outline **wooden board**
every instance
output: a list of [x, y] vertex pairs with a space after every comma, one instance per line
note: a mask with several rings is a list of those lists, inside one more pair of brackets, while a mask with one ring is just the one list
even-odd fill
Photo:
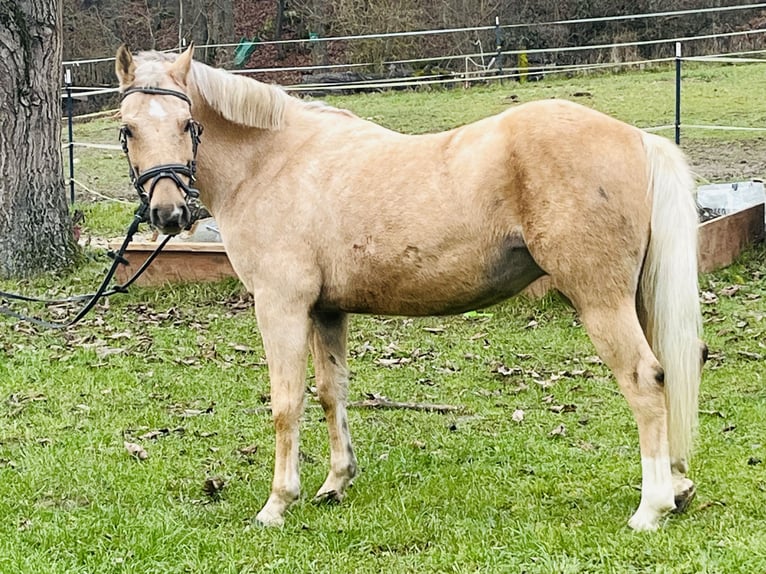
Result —
[[708, 272], [731, 265], [745, 248], [764, 239], [764, 204], [762, 203], [743, 210], [707, 221], [699, 226], [699, 248], [698, 259], [700, 272]]
[[[171, 242], [166, 245], [156, 259], [136, 282], [137, 285], [152, 286], [176, 282], [190, 282], [213, 281], [236, 276], [221, 243], [213, 243]], [[146, 259], [157, 248], [157, 243], [145, 242], [131, 243], [124, 257], [130, 264], [119, 266], [116, 275], [120, 283], [127, 281]], [[113, 249], [117, 249], [120, 245], [109, 245]]]
[[[170, 242], [138, 281], [139, 285], [160, 285], [170, 282], [189, 282], [212, 281], [228, 277], [236, 277], [221, 243]], [[699, 226], [699, 268], [701, 272], [709, 272], [731, 264], [746, 247], [764, 239], [764, 203], [705, 222]], [[157, 243], [145, 242], [131, 243], [125, 257], [129, 262], [129, 266], [119, 266], [117, 273], [117, 280], [124, 283], [156, 247]], [[545, 276], [532, 283], [524, 292], [529, 296], [537, 298], [542, 296], [552, 288], [550, 278]], [[109, 246], [113, 249], [119, 248], [118, 244]]]

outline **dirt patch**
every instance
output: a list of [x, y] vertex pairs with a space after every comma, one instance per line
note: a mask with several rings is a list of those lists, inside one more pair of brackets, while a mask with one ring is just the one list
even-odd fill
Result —
[[766, 178], [766, 139], [761, 138], [754, 139], [721, 141], [681, 140], [681, 147], [687, 155], [693, 170], [697, 176], [713, 183], [721, 183]]

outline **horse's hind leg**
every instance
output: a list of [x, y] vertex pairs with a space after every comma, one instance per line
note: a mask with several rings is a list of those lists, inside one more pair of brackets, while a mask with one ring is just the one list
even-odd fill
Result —
[[642, 464], [642, 478], [641, 499], [638, 509], [628, 522], [634, 530], [652, 530], [657, 528], [662, 517], [674, 508], [674, 490], [667, 432], [667, 411], [663, 370], [654, 355], [641, 328], [633, 299], [628, 299], [609, 307], [602, 302], [577, 305], [583, 323], [600, 356], [612, 370], [637, 422]]
[[348, 319], [346, 313], [316, 313], [312, 315], [313, 323], [313, 335], [311, 341], [311, 348], [315, 369], [318, 399], [324, 410], [329, 434], [330, 448], [330, 471], [324, 483], [317, 493], [314, 500], [322, 502], [339, 502], [356, 474], [356, 461], [351, 441], [347, 418], [346, 405], [348, 378], [348, 371], [346, 359], [347, 331]]

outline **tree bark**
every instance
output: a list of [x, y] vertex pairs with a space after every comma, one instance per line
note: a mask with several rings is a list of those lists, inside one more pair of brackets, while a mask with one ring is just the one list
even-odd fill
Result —
[[61, 4], [56, 0], [0, 0], [0, 137], [0, 278], [27, 277], [43, 272], [63, 269], [73, 261], [76, 251], [66, 200], [66, 193], [62, 177], [60, 85], [62, 53], [61, 20]]

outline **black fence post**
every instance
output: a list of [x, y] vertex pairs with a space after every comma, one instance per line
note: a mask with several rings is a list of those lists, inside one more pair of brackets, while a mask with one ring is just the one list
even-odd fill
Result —
[[680, 145], [681, 113], [681, 73], [682, 69], [681, 48], [681, 42], [676, 42], [675, 49], [676, 53], [675, 64], [675, 83], [676, 81], [675, 90], [675, 144]]
[[74, 147], [73, 136], [73, 109], [72, 86], [72, 79], [71, 68], [65, 69], [65, 84], [67, 100], [68, 132], [69, 176], [70, 201], [73, 205], [75, 201], [74, 174], [74, 162], [73, 151]]

